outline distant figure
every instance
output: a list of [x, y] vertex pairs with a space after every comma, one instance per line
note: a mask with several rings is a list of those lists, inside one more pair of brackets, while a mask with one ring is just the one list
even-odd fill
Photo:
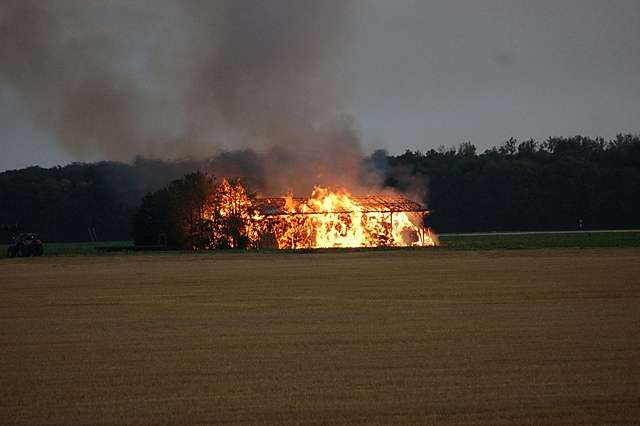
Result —
[[583, 219], [579, 218], [581, 219], [578, 219], [578, 228], [579, 230], [583, 230]]

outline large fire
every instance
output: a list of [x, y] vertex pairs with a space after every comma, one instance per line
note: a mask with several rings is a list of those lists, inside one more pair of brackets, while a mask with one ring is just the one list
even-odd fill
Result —
[[241, 240], [249, 247], [268, 247], [284, 249], [351, 247], [382, 247], [437, 246], [437, 237], [422, 223], [428, 211], [418, 204], [398, 196], [376, 196], [356, 197], [344, 190], [333, 191], [319, 186], [315, 188], [310, 198], [295, 198], [291, 196], [263, 198], [251, 198], [242, 185], [224, 180], [218, 187], [211, 208], [204, 213], [207, 218], [222, 225], [213, 229], [216, 239], [227, 238], [229, 247], [238, 247]]

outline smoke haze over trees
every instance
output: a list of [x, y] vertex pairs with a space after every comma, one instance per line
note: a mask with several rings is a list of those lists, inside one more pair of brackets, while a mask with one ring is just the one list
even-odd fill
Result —
[[139, 154], [148, 158], [206, 158], [221, 149], [279, 149], [293, 167], [312, 161], [326, 170], [328, 154], [355, 161], [361, 156], [358, 138], [341, 139], [339, 145], [330, 135], [343, 131], [343, 114], [348, 113], [346, 81], [336, 72], [336, 64], [342, 60], [342, 48], [349, 38], [352, 2], [348, 0], [327, 0], [310, 2], [294, 0], [253, 1], [249, 0], [168, 0], [108, 1], [60, 0], [47, 2], [32, 0], [8, 0], [0, 3], [0, 88], [10, 87], [25, 103], [35, 126], [51, 133], [61, 148], [77, 160], [107, 160], [130, 161]]
[[[593, 229], [640, 228], [640, 136], [621, 135], [609, 141], [584, 137], [550, 138], [543, 142], [511, 139], [499, 146], [479, 154], [473, 144], [465, 143], [456, 148], [442, 148], [421, 153], [408, 151], [404, 155], [390, 156], [380, 150], [367, 158], [361, 158], [363, 187], [373, 189], [371, 176], [378, 178], [378, 189], [393, 188], [419, 201], [424, 201], [433, 212], [428, 221], [436, 232], [553, 230]], [[139, 158], [132, 164], [109, 162], [71, 165], [46, 169], [34, 167], [0, 173], [0, 224], [4, 225], [3, 239], [16, 230], [38, 232], [48, 241], [83, 241], [89, 239], [89, 229], [93, 229], [99, 240], [127, 240], [131, 238], [134, 216], [145, 194], [157, 191], [186, 174], [199, 170], [217, 177], [242, 177], [252, 189], [263, 195], [283, 195], [270, 189], [269, 176], [274, 154], [261, 154], [248, 150], [223, 153], [204, 161], [166, 162]], [[301, 197], [309, 194], [296, 192]]]
[[525, 0], [469, 2], [397, 0], [335, 1], [165, 0], [5, 0], [0, 3], [0, 129], [0, 171], [31, 165], [49, 166], [77, 161], [131, 161], [136, 155], [161, 159], [206, 158], [221, 150], [287, 148], [294, 153], [314, 148], [320, 138], [308, 137], [346, 112], [355, 119], [365, 155], [383, 147], [393, 154], [471, 139], [482, 150], [512, 135], [541, 140], [550, 135], [590, 134], [612, 138], [617, 132], [638, 133], [637, 106], [640, 100], [640, 55], [635, 42], [640, 38], [640, 3], [636, 0], [617, 0], [614, 6], [598, 0], [529, 1]]

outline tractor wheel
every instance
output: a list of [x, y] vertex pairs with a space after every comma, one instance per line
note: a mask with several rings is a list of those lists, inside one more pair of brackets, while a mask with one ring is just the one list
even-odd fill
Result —
[[33, 255], [36, 256], [42, 256], [43, 254], [43, 248], [40, 244], [40, 246], [35, 247], [33, 251]]

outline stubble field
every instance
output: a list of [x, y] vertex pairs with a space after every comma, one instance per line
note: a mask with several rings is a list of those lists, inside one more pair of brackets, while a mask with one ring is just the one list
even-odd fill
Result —
[[0, 423], [360, 423], [632, 423], [640, 418], [640, 249], [606, 249], [460, 252], [423, 250], [355, 252], [192, 255], [188, 254], [79, 256], [0, 260]]

